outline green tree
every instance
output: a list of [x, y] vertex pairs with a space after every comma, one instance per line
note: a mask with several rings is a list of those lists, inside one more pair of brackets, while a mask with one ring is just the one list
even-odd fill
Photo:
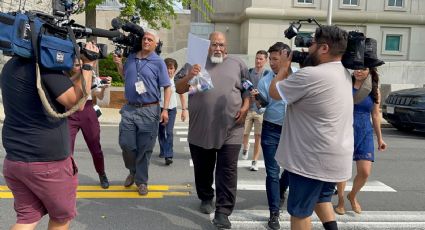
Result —
[[[207, 0], [119, 0], [120, 3], [124, 5], [124, 6], [121, 10], [120, 16], [123, 18], [130, 18], [135, 15], [138, 15], [149, 24], [152, 28], [156, 29], [165, 28], [169, 29], [171, 26], [171, 21], [176, 18], [176, 14], [173, 7], [174, 3], [182, 3], [182, 6], [189, 7], [198, 11], [202, 13], [205, 18], [208, 18], [207, 15], [208, 12], [213, 12], [213, 9]], [[104, 0], [86, 0], [86, 11], [94, 10], [97, 4], [98, 5], [104, 2]], [[90, 18], [95, 20], [92, 14]], [[203, 10], [203, 5], [206, 10]]]

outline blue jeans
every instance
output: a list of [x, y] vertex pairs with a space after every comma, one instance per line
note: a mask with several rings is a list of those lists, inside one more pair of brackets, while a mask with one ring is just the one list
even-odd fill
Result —
[[159, 124], [158, 137], [158, 139], [160, 147], [160, 156], [167, 158], [172, 158], [173, 156], [173, 132], [176, 116], [177, 110], [178, 109], [174, 108], [172, 109], [168, 109], [168, 114], [169, 120], [167, 124], [165, 126], [161, 124]]
[[122, 150], [123, 158], [125, 166], [129, 170], [131, 174], [135, 175], [135, 182], [137, 186], [148, 183], [148, 170], [151, 156], [155, 145], [158, 132], [158, 128], [160, 113], [160, 109], [159, 105], [144, 107], [135, 107], [127, 104], [120, 110], [121, 116], [121, 121], [119, 125], [119, 144]]
[[261, 141], [261, 145], [263, 152], [264, 161], [266, 170], [266, 190], [269, 208], [270, 212], [279, 212], [280, 194], [280, 181], [279, 183], [280, 175], [280, 167], [275, 159], [276, 151], [279, 143], [282, 127], [264, 120], [262, 126]]

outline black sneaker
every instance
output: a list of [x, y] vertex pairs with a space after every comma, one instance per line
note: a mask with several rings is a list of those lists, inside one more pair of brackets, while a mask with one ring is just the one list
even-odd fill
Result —
[[167, 166], [172, 164], [173, 162], [172, 158], [167, 158], [169, 157], [165, 158], [165, 163]]
[[272, 212], [271, 214], [270, 212], [270, 217], [268, 221], [268, 226], [270, 229], [275, 230], [280, 229], [279, 218], [279, 214], [280, 216], [279, 212]]
[[106, 174], [101, 174], [103, 175], [99, 175], [100, 182], [100, 186], [104, 189], [108, 189], [109, 187], [109, 182], [107, 177]]
[[200, 211], [205, 214], [209, 214], [213, 212], [214, 210], [213, 206], [212, 205], [212, 200], [203, 200], [202, 202], [201, 200]]
[[215, 215], [214, 219], [212, 221], [216, 228], [221, 229], [231, 229], [231, 222], [229, 220], [228, 216], [222, 213], [216, 212]]

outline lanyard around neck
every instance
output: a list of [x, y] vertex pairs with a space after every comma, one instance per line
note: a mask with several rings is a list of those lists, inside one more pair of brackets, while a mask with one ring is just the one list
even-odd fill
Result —
[[140, 59], [136, 58], [136, 62], [135, 63], [136, 67], [137, 81], [140, 81], [141, 76], [142, 76], [141, 72], [146, 65], [148, 64], [148, 60], [146, 58], [146, 62], [142, 65], [139, 63], [142, 62], [142, 59]]

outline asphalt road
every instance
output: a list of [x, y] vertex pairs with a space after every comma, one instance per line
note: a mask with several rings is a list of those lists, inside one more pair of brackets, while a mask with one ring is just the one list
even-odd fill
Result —
[[[108, 190], [102, 190], [98, 185], [98, 178], [93, 166], [91, 157], [81, 135], [78, 136], [75, 157], [79, 167], [80, 197], [77, 201], [79, 215], [72, 223], [71, 228], [80, 230], [105, 229], [214, 229], [210, 221], [212, 216], [198, 213], [199, 202], [194, 187], [193, 171], [186, 142], [187, 124], [177, 123], [175, 131], [175, 153], [174, 164], [165, 167], [164, 160], [158, 157], [159, 151], [158, 144], [155, 148], [150, 167], [150, 177], [151, 195], [146, 198], [140, 198], [135, 190], [125, 190], [121, 187], [127, 174], [122, 161], [120, 149], [117, 142], [118, 126], [102, 126], [101, 140], [104, 153], [107, 173], [112, 187]], [[425, 179], [424, 175], [425, 153], [425, 132], [403, 133], [391, 128], [383, 129], [384, 139], [389, 146], [387, 152], [376, 152], [376, 161], [373, 165], [373, 171], [368, 183], [359, 197], [364, 212], [360, 215], [355, 215], [351, 212], [344, 216], [338, 216], [340, 229], [425, 229]], [[236, 207], [231, 219], [234, 229], [265, 229], [268, 213], [267, 201], [265, 191], [265, 170], [262, 164], [258, 172], [252, 172], [248, 170], [249, 161], [240, 160], [237, 201]], [[15, 222], [15, 214], [13, 208], [13, 199], [0, 197], [0, 229], [7, 229]], [[282, 229], [289, 228], [288, 215], [285, 210], [281, 216]], [[3, 160], [5, 154], [4, 149], [0, 147], [0, 168], [2, 168]], [[38, 229], [46, 229], [47, 218], [43, 218]], [[314, 229], [322, 229], [317, 219], [313, 217]], [[0, 172], [0, 186], [6, 185]], [[5, 187], [0, 187], [0, 194], [7, 194]], [[347, 211], [351, 211], [347, 201]]]

